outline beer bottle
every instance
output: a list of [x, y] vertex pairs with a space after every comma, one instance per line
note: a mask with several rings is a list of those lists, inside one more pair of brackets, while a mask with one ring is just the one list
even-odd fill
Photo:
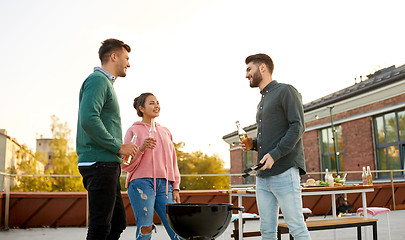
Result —
[[[131, 163], [132, 159], [132, 155], [128, 155], [124, 156], [122, 163], [126, 165], [129, 165]], [[135, 133], [134, 132], [132, 139], [131, 138], [131, 143], [135, 143], [137, 138], [137, 134]]]
[[327, 182], [329, 186], [329, 187], [333, 187], [334, 185], [334, 180], [332, 175], [329, 171], [328, 169], [325, 169], [326, 174], [325, 175], [325, 182]]
[[362, 180], [363, 187], [364, 186], [368, 185], [367, 184], [367, 176], [366, 169], [367, 168], [363, 167]]
[[246, 151], [250, 150], [253, 147], [251, 143], [248, 138], [247, 133], [243, 130], [244, 129], [240, 127], [240, 125], [239, 121], [236, 121], [236, 125], [238, 130], [238, 134], [240, 141], [244, 143], [246, 148]]
[[367, 166], [367, 174], [366, 172], [367, 185], [371, 186], [373, 185], [372, 178], [371, 169], [370, 171], [370, 166]]

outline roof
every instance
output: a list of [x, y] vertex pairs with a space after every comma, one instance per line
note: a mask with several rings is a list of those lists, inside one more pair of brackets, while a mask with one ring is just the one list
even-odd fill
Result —
[[[368, 75], [366, 80], [365, 80], [343, 89], [303, 105], [304, 112], [306, 112], [327, 106], [340, 101], [362, 94], [379, 88], [405, 79], [405, 64], [398, 67], [392, 66], [379, 70], [372, 74]], [[256, 129], [256, 124], [254, 124], [243, 128], [246, 132]], [[237, 135], [237, 131], [233, 132], [223, 136], [223, 140]]]
[[373, 90], [405, 79], [405, 65], [396, 68], [393, 64], [393, 66], [379, 70], [372, 74], [368, 75], [366, 80], [362, 81], [351, 86], [318, 99], [311, 102], [303, 105], [304, 109], [304, 112], [306, 112], [326, 106], [330, 105], [337, 102], [365, 93]]

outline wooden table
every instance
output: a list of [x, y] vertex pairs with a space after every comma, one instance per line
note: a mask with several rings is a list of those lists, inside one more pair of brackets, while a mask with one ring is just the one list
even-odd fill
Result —
[[[367, 219], [367, 209], [366, 192], [373, 192], [374, 190], [373, 186], [351, 185], [343, 185], [345, 186], [329, 187], [302, 187], [302, 196], [309, 195], [331, 195], [332, 209], [332, 214], [334, 218], [337, 218], [336, 209], [336, 194], [358, 193], [362, 193], [362, 201], [363, 213], [364, 213], [363, 217]], [[242, 207], [242, 197], [255, 197], [256, 189], [245, 189], [241, 188], [239, 189], [233, 189], [229, 191], [231, 196], [238, 196], [238, 207]], [[239, 222], [239, 239], [243, 239], [243, 228], [242, 223], [243, 225], [242, 211], [239, 211], [238, 224]]]
[[[361, 232], [361, 227], [366, 226], [373, 226], [373, 240], [377, 240], [377, 219], [366, 218], [362, 217], [353, 217], [349, 218], [340, 218], [336, 219], [318, 220], [305, 221], [308, 231], [323, 230], [343, 228], [357, 227], [357, 239], [360, 240], [362, 239]], [[284, 223], [278, 223], [277, 240], [281, 240], [281, 234], [286, 233], [290, 233], [287, 225], [284, 221]], [[291, 235], [290, 234], [290, 239], [293, 239]]]

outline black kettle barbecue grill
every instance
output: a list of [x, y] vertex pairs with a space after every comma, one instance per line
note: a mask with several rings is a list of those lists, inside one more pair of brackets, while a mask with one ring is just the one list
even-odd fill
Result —
[[178, 234], [181, 237], [188, 240], [210, 240], [214, 239], [223, 233], [228, 226], [232, 215], [232, 210], [237, 210], [242, 211], [245, 209], [235, 207], [231, 204], [221, 203], [174, 203], [170, 204], [166, 204], [166, 206], [168, 221], [174, 232]]

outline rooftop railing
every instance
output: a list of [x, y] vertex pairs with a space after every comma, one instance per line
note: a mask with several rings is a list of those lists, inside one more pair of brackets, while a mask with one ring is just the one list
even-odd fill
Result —
[[[12, 174], [0, 172], [0, 192], [5, 192], [4, 221], [4, 227], [7, 229], [9, 225], [10, 194], [12, 192], [11, 183], [17, 179], [15, 178], [43, 178], [47, 179], [52, 178], [81, 178], [81, 175], [47, 174]], [[395, 210], [396, 203], [395, 202], [395, 195], [394, 182], [405, 182], [404, 174], [405, 170], [373, 170], [373, 183], [390, 183], [391, 187], [392, 202], [393, 210]], [[229, 190], [233, 188], [238, 188], [245, 187], [243, 188], [253, 187], [255, 183], [245, 184], [232, 184], [231, 178], [242, 178], [242, 174], [181, 174], [181, 178], [197, 178], [198, 181], [203, 180], [207, 177], [228, 177], [228, 184], [227, 188], [216, 188], [221, 189]], [[326, 172], [308, 172], [303, 178], [305, 183], [305, 179], [311, 177], [317, 179], [321, 179]], [[339, 174], [357, 175], [356, 179], [361, 179], [362, 171], [344, 171]], [[351, 184], [361, 184], [361, 180], [347, 180], [346, 183]], [[122, 178], [126, 178], [125, 173]], [[187, 191], [187, 186], [183, 189]], [[375, 178], [375, 176], [380, 176], [379, 178]], [[336, 171], [331, 173], [336, 174]], [[87, 208], [87, 216], [88, 212]]]

